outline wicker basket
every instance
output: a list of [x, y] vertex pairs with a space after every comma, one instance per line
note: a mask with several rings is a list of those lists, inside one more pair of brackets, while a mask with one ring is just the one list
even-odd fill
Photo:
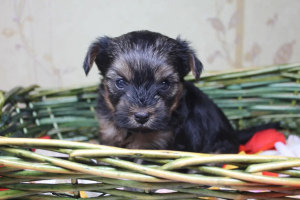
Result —
[[[0, 93], [0, 161], [0, 188], [9, 189], [0, 192], [0, 199], [57, 199], [61, 200], [78, 199], [84, 199], [86, 194], [94, 194], [98, 197], [89, 197], [89, 199], [197, 199], [201, 198], [246, 199], [290, 199], [300, 195], [300, 158], [252, 155], [214, 155], [184, 152], [145, 150], [130, 150], [94, 144], [89, 143], [97, 138], [97, 120], [95, 116], [95, 106], [97, 94], [97, 86], [67, 89], [60, 89], [46, 90], [33, 85], [27, 88], [18, 87], [6, 92]], [[279, 121], [285, 134], [300, 134], [300, 108], [299, 104], [300, 94], [300, 64], [284, 65], [204, 74], [200, 82], [195, 83], [219, 105], [231, 121], [234, 127], [238, 129], [273, 121]], [[149, 160], [156, 164], [149, 165], [132, 162], [128, 158]], [[265, 176], [265, 171], [279, 174], [279, 177]], [[224, 164], [235, 165], [231, 169], [219, 167]], [[52, 140], [35, 139], [43, 136], [50, 136]], [[194, 174], [186, 174], [186, 170], [192, 170]], [[186, 80], [194, 81], [191, 75]]]

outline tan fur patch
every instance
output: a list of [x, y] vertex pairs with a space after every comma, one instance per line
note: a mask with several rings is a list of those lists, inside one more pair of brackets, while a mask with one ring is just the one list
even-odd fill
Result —
[[192, 73], [196, 79], [196, 81], [198, 81], [197, 72], [196, 71], [195, 64], [195, 60], [193, 56], [193, 55], [190, 54], [189, 57], [189, 63]]
[[167, 78], [171, 77], [174, 80], [172, 81], [178, 82], [179, 80], [177, 73], [173, 70], [173, 67], [169, 66], [163, 66], [165, 67], [160, 67], [156, 70], [154, 75], [157, 82], [162, 81]]
[[111, 102], [109, 98], [109, 94], [108, 89], [106, 84], [104, 84], [104, 87], [105, 93], [103, 97], [104, 97], [104, 100], [109, 109], [113, 112], [115, 109]]
[[126, 148], [135, 149], [166, 149], [168, 146], [172, 139], [172, 132], [170, 131], [162, 132], [164, 131], [158, 131], [160, 132], [144, 133], [133, 133], [125, 140], [129, 140], [131, 141], [126, 147]]
[[118, 75], [125, 79], [125, 80], [130, 81], [133, 77], [132, 69], [130, 67], [125, 61], [121, 59], [116, 59], [118, 60], [115, 60], [112, 66], [112, 70], [116, 71]]
[[96, 47], [90, 49], [89, 54], [88, 60], [89, 66], [89, 70], [91, 69], [96, 58], [98, 54], [99, 49], [98, 45], [96, 49]]
[[181, 96], [183, 91], [183, 85], [181, 84], [179, 84], [177, 94], [173, 103], [173, 104], [170, 109], [170, 113], [172, 113], [177, 107]]
[[120, 146], [116, 144], [120, 144], [123, 142], [126, 135], [126, 131], [124, 130], [117, 129], [112, 122], [106, 119], [99, 116], [99, 134], [100, 144], [112, 146]]
[[161, 131], [149, 133], [129, 133], [124, 129], [116, 128], [112, 122], [106, 119], [99, 117], [99, 125], [100, 129], [99, 134], [100, 144], [119, 147], [133, 149], [167, 149], [168, 145], [172, 140], [172, 132], [170, 131], [165, 132]]

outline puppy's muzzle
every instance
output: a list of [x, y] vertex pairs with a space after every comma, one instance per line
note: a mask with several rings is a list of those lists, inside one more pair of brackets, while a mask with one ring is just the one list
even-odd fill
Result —
[[149, 112], [141, 111], [143, 112], [136, 112], [134, 115], [134, 117], [135, 121], [141, 124], [144, 124], [149, 120], [150, 116]]

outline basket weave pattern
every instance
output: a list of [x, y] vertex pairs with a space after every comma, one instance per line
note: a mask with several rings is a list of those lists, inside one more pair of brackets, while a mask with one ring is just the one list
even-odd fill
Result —
[[[10, 189], [0, 192], [0, 199], [83, 199], [82, 191], [91, 191], [101, 193], [101, 196], [89, 199], [196, 199], [200, 197], [214, 197], [230, 199], [289, 199], [289, 196], [300, 195], [300, 158], [272, 156], [248, 155], [214, 155], [186, 152], [146, 150], [130, 150], [87, 143], [82, 141], [90, 141], [97, 138], [97, 120], [95, 116], [95, 108], [97, 93], [97, 86], [67, 89], [60, 89], [46, 90], [33, 85], [27, 88], [17, 87], [7, 92], [0, 93], [0, 137], [0, 179], [0, 188]], [[220, 106], [237, 129], [273, 121], [279, 121], [286, 134], [300, 134], [300, 108], [299, 104], [300, 94], [300, 64], [286, 65], [209, 74], [203, 74], [201, 82], [195, 83]], [[47, 156], [32, 151], [32, 149], [41, 149], [61, 154]], [[265, 171], [279, 173], [280, 177], [265, 176], [261, 174]], [[221, 168], [224, 163], [238, 167], [233, 169]], [[56, 180], [55, 184], [36, 182], [40, 180]], [[34, 139], [45, 135], [51, 136], [52, 140]], [[140, 159], [151, 161], [151, 165], [139, 164]], [[163, 189], [169, 189], [173, 192], [157, 193]], [[70, 179], [70, 183], [56, 181]], [[186, 80], [194, 81], [191, 75]], [[187, 170], [195, 172], [191, 174], [185, 173]], [[82, 182], [82, 180], [88, 180], [96, 182]]]

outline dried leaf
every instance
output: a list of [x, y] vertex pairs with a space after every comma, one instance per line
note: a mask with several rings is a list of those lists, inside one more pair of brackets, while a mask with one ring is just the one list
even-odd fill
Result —
[[209, 18], [208, 21], [210, 21], [211, 24], [214, 29], [220, 32], [224, 32], [223, 33], [225, 32], [225, 28], [224, 25], [220, 19], [216, 17], [212, 18]]
[[5, 28], [2, 32], [3, 35], [9, 38], [10, 37], [11, 37], [17, 32], [11, 28]]
[[20, 44], [15, 44], [15, 48], [16, 50], [20, 50], [22, 47], [22, 45]]
[[237, 25], [240, 19], [239, 20], [238, 13], [239, 15], [238, 11], [235, 11], [231, 17], [228, 25], [228, 29], [235, 28]]
[[248, 51], [245, 55], [245, 60], [249, 62], [253, 62], [261, 52], [261, 46], [259, 44], [255, 43], [254, 43], [251, 48], [250, 51]]
[[291, 57], [293, 53], [293, 46], [296, 42], [294, 39], [292, 42], [283, 44], [284, 45], [281, 45], [275, 54], [273, 60], [274, 64], [280, 64], [287, 63]]
[[45, 53], [44, 56], [44, 60], [48, 62], [53, 62], [53, 59], [51, 54], [49, 53]]
[[266, 25], [272, 26], [277, 22], [278, 14], [276, 13], [273, 17], [267, 20]]
[[33, 16], [31, 15], [30, 15], [26, 17], [26, 20], [30, 22], [33, 22], [34, 20]]
[[209, 63], [213, 63], [216, 58], [220, 56], [221, 58], [222, 55], [220, 51], [218, 50], [217, 50], [207, 58], [207, 62]]

